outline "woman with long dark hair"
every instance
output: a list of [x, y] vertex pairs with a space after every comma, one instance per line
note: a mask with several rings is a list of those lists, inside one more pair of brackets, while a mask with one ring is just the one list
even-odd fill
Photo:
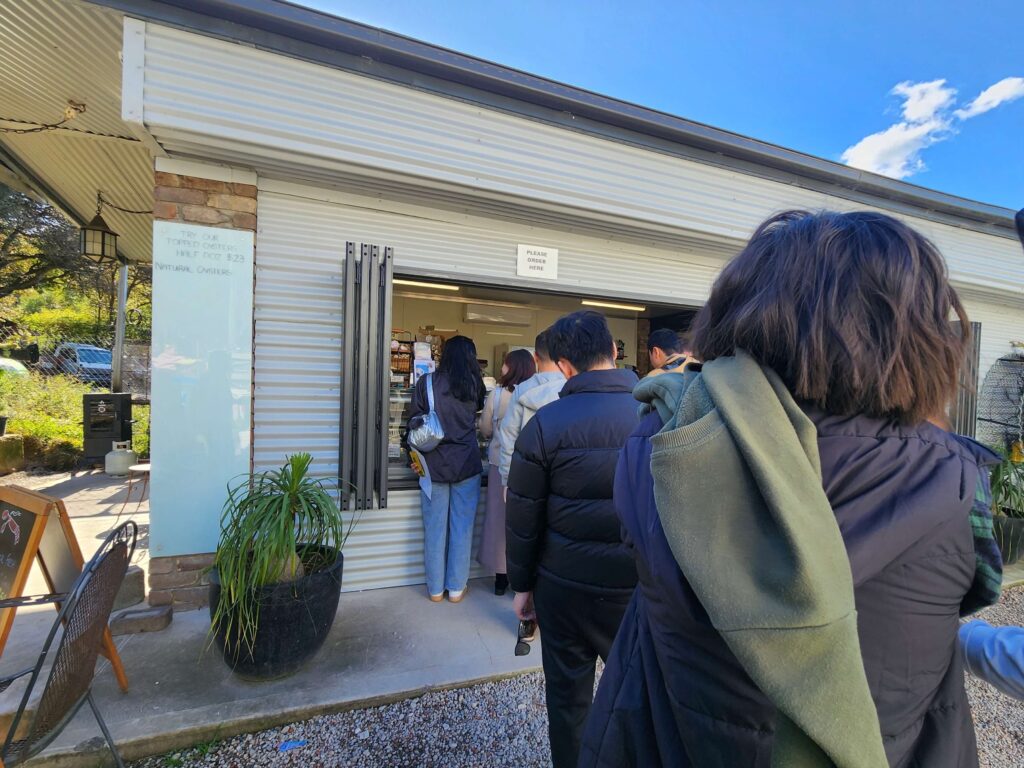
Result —
[[424, 525], [424, 556], [428, 595], [433, 602], [441, 602], [446, 591], [451, 602], [462, 601], [467, 586], [475, 516], [480, 494], [482, 464], [476, 434], [476, 415], [483, 406], [485, 391], [474, 342], [467, 337], [459, 335], [446, 340], [437, 372], [421, 377], [417, 382], [412, 399], [409, 422], [410, 428], [415, 427], [419, 419], [430, 411], [428, 386], [433, 389], [434, 408], [444, 432], [444, 439], [432, 450], [424, 454], [429, 480], [429, 491], [421, 490], [421, 503]]
[[772, 217], [759, 227], [743, 251], [724, 268], [694, 323], [694, 352], [705, 364], [640, 383], [635, 393], [648, 412], [622, 451], [616, 475], [615, 502], [641, 576], [607, 665], [586, 730], [580, 766], [806, 766], [970, 768], [979, 764], [957, 637], [960, 617], [998, 600], [1001, 563], [992, 535], [987, 448], [935, 426], [954, 397], [966, 346], [967, 317], [936, 247], [911, 227], [880, 213], [791, 212]]
[[506, 592], [508, 585], [505, 555], [505, 497], [499, 469], [499, 463], [502, 449], [500, 424], [512, 399], [512, 395], [517, 385], [534, 375], [537, 367], [533, 356], [526, 348], [509, 352], [505, 357], [497, 384], [488, 397], [481, 416], [479, 428], [482, 436], [490, 441], [488, 448], [488, 480], [485, 516], [478, 559], [480, 563], [495, 574], [495, 594], [501, 596]]

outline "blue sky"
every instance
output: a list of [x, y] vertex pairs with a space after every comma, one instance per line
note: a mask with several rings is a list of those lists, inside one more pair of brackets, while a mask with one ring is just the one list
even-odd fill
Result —
[[950, 0], [838, 0], [834, 2], [732, 2], [565, 0], [498, 2], [487, 0], [301, 0], [303, 4], [543, 76], [836, 161], [842, 161], [939, 190], [1016, 209], [1024, 206], [1024, 1], [990, 0], [976, 4]]

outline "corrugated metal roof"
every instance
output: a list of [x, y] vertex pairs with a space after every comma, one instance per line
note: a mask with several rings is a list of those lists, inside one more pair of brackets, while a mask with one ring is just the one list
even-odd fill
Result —
[[[56, 130], [27, 134], [0, 133], [0, 147], [31, 177], [30, 184], [79, 221], [89, 220], [95, 212], [97, 190], [115, 205], [135, 210], [151, 210], [153, 179], [151, 154], [121, 119], [121, 64], [122, 14], [86, 3], [64, 0], [4, 0], [0, 10], [0, 118], [50, 124], [60, 120], [69, 99], [86, 105], [86, 111], [66, 126], [74, 130]], [[104, 208], [104, 219], [120, 235], [119, 244], [122, 254], [131, 260], [150, 261], [152, 245], [152, 218]], [[32, 127], [21, 123], [0, 121], [0, 126], [11, 128]], [[96, 136], [87, 132], [123, 137], [115, 138]]]

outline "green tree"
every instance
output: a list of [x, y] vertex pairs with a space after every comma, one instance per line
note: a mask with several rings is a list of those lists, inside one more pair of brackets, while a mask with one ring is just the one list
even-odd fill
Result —
[[44, 288], [70, 276], [83, 276], [93, 266], [79, 255], [78, 230], [51, 206], [0, 184], [0, 299], [31, 288]]

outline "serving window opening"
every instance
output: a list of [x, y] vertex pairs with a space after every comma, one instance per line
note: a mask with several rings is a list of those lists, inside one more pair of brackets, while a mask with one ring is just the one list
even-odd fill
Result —
[[[459, 334], [471, 338], [477, 347], [478, 359], [488, 391], [496, 385], [506, 353], [518, 349], [533, 351], [535, 336], [565, 314], [589, 308], [605, 315], [619, 350], [616, 366], [634, 369], [641, 378], [649, 371], [647, 336], [655, 330], [666, 327], [678, 332], [687, 332], [697, 308], [605, 298], [521, 290], [399, 275], [394, 278], [392, 299], [387, 443], [388, 485], [393, 490], [417, 488], [417, 478], [405, 446], [405, 433], [413, 389], [418, 378], [436, 369], [445, 340]], [[480, 439], [481, 456], [486, 464], [487, 443]]]

